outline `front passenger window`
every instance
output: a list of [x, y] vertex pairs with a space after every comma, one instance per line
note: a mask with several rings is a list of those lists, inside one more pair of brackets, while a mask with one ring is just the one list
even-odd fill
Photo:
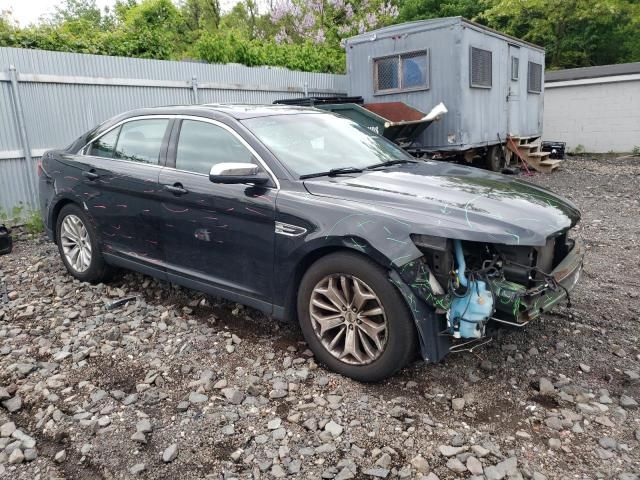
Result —
[[197, 173], [208, 174], [214, 164], [227, 162], [242, 163], [255, 163], [251, 153], [234, 135], [222, 127], [209, 123], [200, 121], [184, 120], [181, 126], [176, 155], [176, 169]]

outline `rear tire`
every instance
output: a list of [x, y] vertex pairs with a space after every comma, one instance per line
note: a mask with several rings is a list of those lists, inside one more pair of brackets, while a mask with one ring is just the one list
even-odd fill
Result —
[[100, 251], [97, 233], [87, 214], [77, 204], [67, 204], [61, 209], [56, 222], [55, 238], [61, 258], [69, 273], [80, 281], [92, 283], [100, 283], [108, 277], [110, 270]]
[[297, 305], [298, 317], [304, 337], [318, 360], [336, 372], [362, 382], [376, 382], [391, 376], [408, 363], [415, 354], [417, 342], [416, 329], [404, 299], [388, 278], [387, 272], [376, 264], [362, 256], [346, 252], [338, 252], [324, 257], [316, 261], [303, 276], [298, 293]]

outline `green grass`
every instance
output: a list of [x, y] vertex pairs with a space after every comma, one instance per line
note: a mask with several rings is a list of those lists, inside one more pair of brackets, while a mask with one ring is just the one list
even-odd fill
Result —
[[36, 209], [32, 209], [21, 202], [8, 210], [0, 208], [0, 223], [4, 224], [10, 227], [23, 226], [28, 233], [32, 235], [37, 235], [44, 232], [44, 225], [40, 211]]

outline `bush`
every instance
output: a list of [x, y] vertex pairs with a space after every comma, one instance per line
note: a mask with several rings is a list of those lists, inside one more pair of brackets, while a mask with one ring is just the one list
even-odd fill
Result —
[[36, 209], [31, 209], [21, 202], [9, 211], [0, 208], [0, 223], [10, 227], [23, 226], [28, 233], [34, 235], [40, 234], [44, 232], [44, 223], [40, 211]]
[[309, 43], [295, 44], [278, 44], [271, 40], [251, 40], [235, 33], [231, 32], [226, 34], [214, 33], [204, 33], [196, 42], [191, 53], [192, 57], [212, 63], [237, 63], [252, 66], [267, 65], [285, 67], [294, 70], [313, 72], [334, 73], [345, 73], [345, 55], [342, 49]]
[[582, 144], [578, 144], [570, 153], [572, 154], [570, 155], [580, 155], [584, 153], [585, 153], [585, 148]]
[[38, 235], [44, 233], [44, 224], [40, 210], [29, 210], [25, 216], [24, 225], [27, 232], [33, 235]]

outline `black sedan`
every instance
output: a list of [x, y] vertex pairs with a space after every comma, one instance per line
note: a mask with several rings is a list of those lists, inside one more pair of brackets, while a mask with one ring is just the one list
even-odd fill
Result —
[[81, 136], [66, 149], [46, 152], [40, 164], [40, 202], [47, 230], [70, 274], [82, 281], [100, 282], [119, 266], [257, 308], [276, 318], [298, 319], [307, 342], [319, 360], [336, 371], [362, 381], [375, 381], [393, 374], [419, 353], [425, 361], [437, 362], [450, 351], [484, 342], [488, 322], [524, 325], [568, 296], [581, 272], [583, 249], [569, 234], [580, 214], [571, 203], [541, 188], [518, 179], [447, 163], [416, 160], [387, 140], [339, 116], [309, 108], [275, 106], [203, 105], [142, 109], [119, 115]]

